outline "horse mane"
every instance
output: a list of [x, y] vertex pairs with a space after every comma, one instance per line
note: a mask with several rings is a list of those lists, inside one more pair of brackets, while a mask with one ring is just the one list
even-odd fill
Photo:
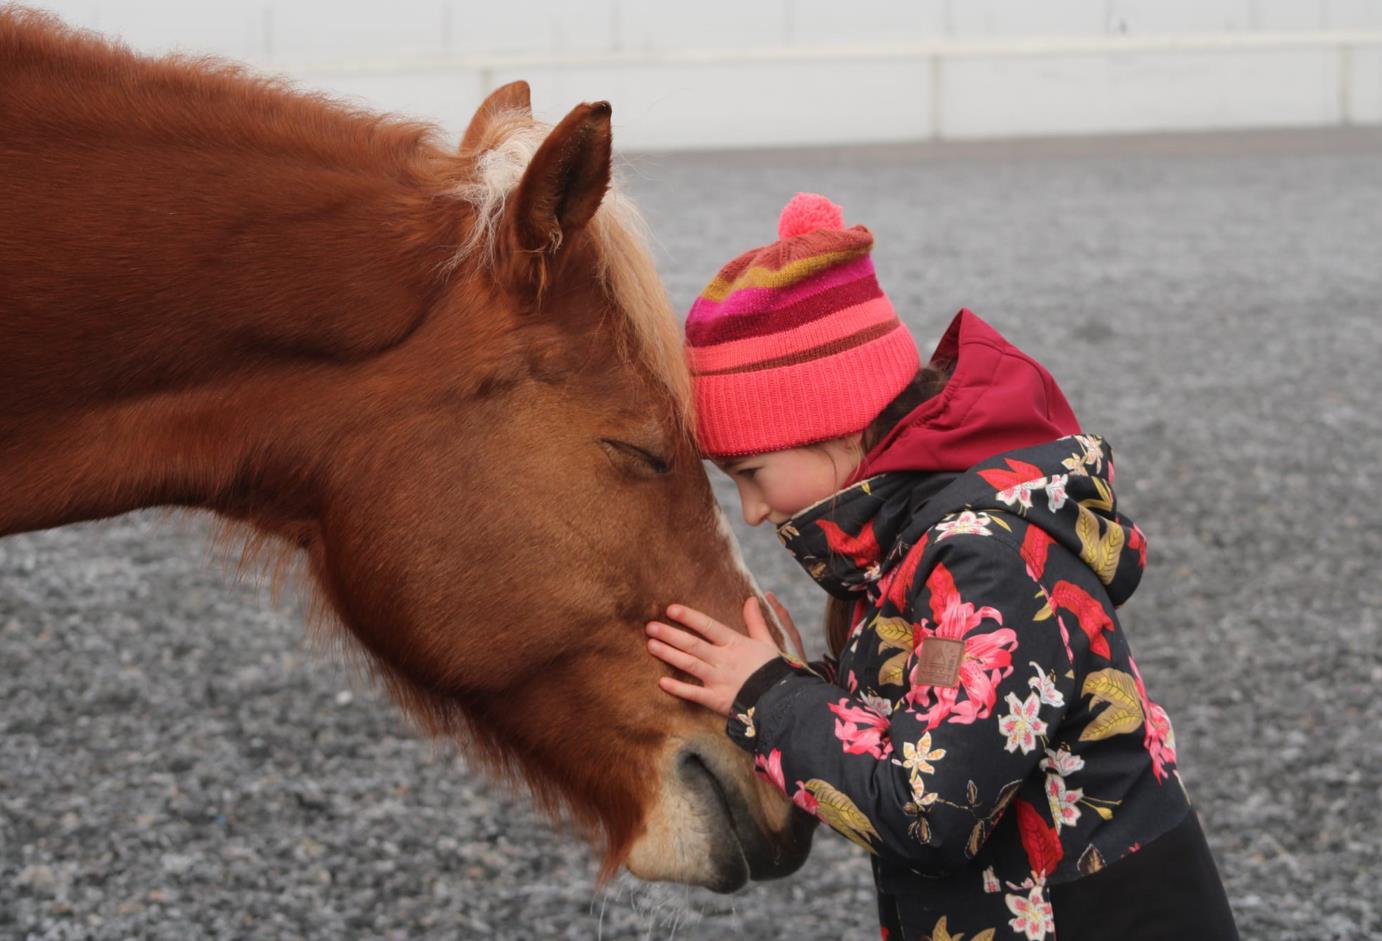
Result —
[[[87, 90], [61, 86], [74, 81], [115, 90], [139, 106], [138, 134], [166, 138], [184, 145], [190, 140], [202, 146], [230, 143], [246, 151], [257, 148], [310, 157], [323, 162], [397, 172], [426, 149], [439, 146], [439, 130], [431, 123], [404, 120], [351, 105], [326, 93], [302, 90], [286, 77], [261, 74], [251, 68], [216, 56], [176, 53], [154, 56], [143, 55], [124, 43], [94, 31], [73, 27], [45, 11], [10, 4], [0, 8], [0, 53], [17, 67], [23, 65], [54, 71], [53, 100], [88, 122], [109, 121], [109, 115], [87, 110], [82, 102], [69, 99]], [[216, 114], [215, 138], [207, 137], [208, 114]]]
[[[478, 255], [493, 262], [499, 223], [506, 202], [551, 127], [523, 111], [496, 114], [473, 152], [457, 154], [445, 145], [438, 126], [354, 107], [327, 94], [304, 91], [285, 78], [261, 75], [246, 67], [212, 56], [168, 55], [150, 58], [98, 33], [69, 27], [49, 13], [17, 6], [0, 7], [0, 54], [15, 66], [62, 67], [57, 79], [74, 77], [95, 87], [118, 85], [124, 95], [140, 101], [139, 134], [167, 137], [170, 142], [295, 155], [311, 164], [423, 180], [473, 208], [475, 218], [439, 274], [447, 275]], [[586, 231], [595, 244], [601, 278], [611, 299], [627, 318], [629, 330], [614, 332], [625, 344], [625, 354], [642, 363], [668, 391], [682, 425], [688, 427], [692, 410], [691, 380], [684, 356], [680, 324], [663, 287], [651, 255], [649, 233], [638, 209], [615, 182]], [[95, 132], [108, 122], [100, 103], [66, 102], [73, 93], [56, 84], [52, 95]], [[214, 141], [206, 139], [207, 114], [218, 115]], [[425, 242], [435, 242], [440, 230], [427, 226]]]
[[[668, 390], [682, 424], [689, 425], [693, 412], [691, 377], [686, 362], [680, 323], [658, 275], [650, 248], [651, 235], [641, 213], [616, 180], [611, 186], [586, 231], [595, 243], [601, 278], [610, 297], [628, 318], [633, 348], [624, 351], [641, 359], [652, 375]], [[456, 185], [455, 194], [475, 208], [475, 221], [452, 261], [454, 267], [479, 254], [492, 264], [498, 252], [499, 225], [508, 197], [518, 186], [528, 165], [553, 127], [522, 111], [507, 111], [494, 115], [475, 149], [473, 175]]]

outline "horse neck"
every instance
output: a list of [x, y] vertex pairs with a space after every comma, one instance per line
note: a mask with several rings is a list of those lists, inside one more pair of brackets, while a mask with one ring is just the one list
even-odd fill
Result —
[[263, 446], [263, 424], [293, 387], [305, 387], [334, 367], [356, 365], [401, 343], [421, 324], [443, 287], [439, 273], [458, 226], [435, 196], [441, 158], [418, 128], [382, 124], [228, 74], [205, 74], [192, 65], [144, 60], [83, 39], [58, 44], [50, 59], [0, 36], [0, 236], [0, 534], [57, 525], [158, 504], [211, 505], [242, 482], [248, 453]]

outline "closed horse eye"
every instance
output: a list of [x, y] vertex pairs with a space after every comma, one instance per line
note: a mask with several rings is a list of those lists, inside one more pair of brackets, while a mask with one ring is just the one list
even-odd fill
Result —
[[657, 476], [670, 474], [671, 466], [668, 460], [642, 447], [615, 439], [601, 438], [600, 444], [612, 458], [627, 465], [631, 462], [637, 465], [641, 470], [648, 471]]

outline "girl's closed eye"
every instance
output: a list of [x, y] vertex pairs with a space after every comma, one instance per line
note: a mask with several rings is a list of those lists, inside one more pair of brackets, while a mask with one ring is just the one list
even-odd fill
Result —
[[733, 460], [717, 462], [721, 470], [732, 478], [742, 479], [746, 481], [753, 481], [760, 467], [756, 464], [750, 465]]

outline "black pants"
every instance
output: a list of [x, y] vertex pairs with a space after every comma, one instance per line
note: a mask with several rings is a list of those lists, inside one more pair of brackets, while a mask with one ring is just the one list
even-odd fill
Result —
[[1184, 821], [1137, 852], [1092, 875], [1051, 887], [1050, 893], [1058, 941], [1236, 941], [1239, 937], [1225, 892], [1196, 813], [1192, 810]]

